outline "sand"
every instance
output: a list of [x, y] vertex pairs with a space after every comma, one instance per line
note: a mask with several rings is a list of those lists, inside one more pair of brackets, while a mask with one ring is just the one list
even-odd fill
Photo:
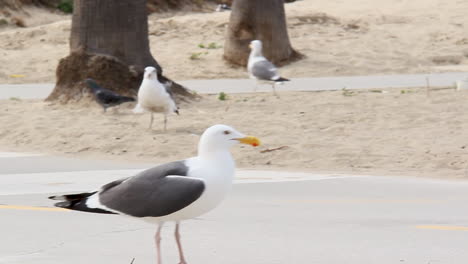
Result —
[[204, 96], [200, 102], [181, 106], [181, 116], [170, 116], [167, 133], [162, 132], [162, 116], [156, 116], [153, 130], [148, 130], [149, 114], [135, 115], [130, 113], [131, 103], [104, 114], [94, 101], [77, 105], [58, 105], [36, 100], [0, 100], [0, 144], [2, 151], [22, 151], [47, 153], [94, 159], [95, 158], [158, 163], [186, 158], [196, 153], [196, 146], [199, 136], [207, 126], [218, 123], [228, 124], [247, 134], [258, 136], [264, 142], [261, 147], [236, 146], [233, 151], [239, 167], [245, 168], [324, 172], [334, 172], [377, 175], [404, 175], [455, 179], [468, 178], [468, 137], [466, 133], [468, 129], [468, 91], [456, 91], [452, 89], [432, 90], [428, 96], [425, 89], [399, 90], [401, 89], [342, 92], [282, 92], [280, 100], [270, 93], [228, 95], [228, 101], [219, 101], [216, 95]]
[[[337, 0], [331, 1], [305, 0], [285, 5], [290, 38], [294, 48], [307, 56], [307, 58], [281, 68], [282, 75], [292, 78], [299, 77], [433, 72], [460, 70], [468, 71], [468, 2], [457, 0], [415, 0], [411, 1], [379, 0]], [[228, 66], [222, 59], [225, 32], [229, 19], [229, 12], [195, 13], [179, 12], [171, 15], [165, 14], [152, 14], [149, 19], [149, 26], [151, 51], [168, 76], [176, 80], [216, 78], [247, 78], [246, 69]], [[55, 82], [55, 69], [59, 59], [66, 56], [69, 51], [68, 40], [70, 33], [70, 16], [51, 15], [47, 17], [38, 10], [28, 9], [30, 17], [24, 16], [27, 28], [9, 28], [0, 32], [0, 83]], [[199, 48], [199, 44], [207, 45], [215, 42], [216, 49]]]
[[[182, 106], [181, 115], [170, 117], [168, 133], [162, 133], [162, 117], [155, 122], [155, 131], [148, 130], [149, 115], [131, 115], [129, 104], [106, 114], [93, 102], [65, 106], [34, 100], [19, 100], [15, 99], [0, 101], [0, 150], [5, 151], [29, 151], [92, 158], [161, 163], [194, 155], [198, 138], [205, 128], [215, 123], [227, 123], [246, 133], [260, 137], [265, 144], [258, 148], [239, 146], [233, 150], [240, 167], [247, 168], [329, 172], [360, 173], [378, 175], [408, 175], [456, 179], [468, 178], [467, 136], [468, 126], [468, 93], [451, 89], [433, 90], [428, 96], [423, 88], [409, 91], [396, 89], [383, 92], [302, 92], [281, 93], [281, 100], [268, 93], [229, 95], [228, 101], [219, 101], [215, 95], [205, 96], [200, 102]], [[457, 70], [468, 70], [468, 1], [416, 0], [411, 1], [379, 0], [335, 0], [331, 1], [305, 0], [286, 5], [288, 29], [293, 46], [307, 58], [281, 68], [282, 75], [293, 79], [297, 77], [434, 72]], [[152, 52], [168, 76], [176, 80], [207, 78], [247, 78], [245, 69], [228, 66], [222, 59], [224, 36], [230, 12], [197, 13], [179, 12], [168, 14], [152, 14], [149, 19], [150, 44]], [[24, 16], [26, 28], [3, 28], [0, 32], [0, 83], [30, 83], [53, 82], [58, 60], [68, 54], [68, 40], [70, 32], [70, 16], [56, 14], [48, 15], [37, 9], [26, 9], [31, 16]], [[213, 49], [200, 48], [199, 44], [209, 45], [214, 42]]]

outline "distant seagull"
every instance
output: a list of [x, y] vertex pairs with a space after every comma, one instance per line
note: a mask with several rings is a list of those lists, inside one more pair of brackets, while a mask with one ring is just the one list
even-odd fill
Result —
[[235, 163], [230, 152], [230, 148], [238, 143], [248, 144], [256, 147], [261, 143], [257, 138], [245, 135], [226, 125], [214, 125], [206, 130], [201, 136], [198, 147], [198, 156], [184, 160], [163, 164], [146, 170], [134, 176], [114, 181], [103, 186], [98, 190], [86, 193], [70, 194], [49, 197], [50, 199], [62, 201], [55, 204], [56, 206], [73, 210], [95, 213], [116, 214], [138, 218], [158, 225], [155, 237], [157, 256], [157, 263], [161, 264], [160, 235], [163, 224], [169, 221], [175, 221], [175, 236], [180, 258], [180, 264], [186, 264], [180, 239], [179, 229], [180, 221], [192, 219], [208, 212], [217, 206], [224, 198], [231, 187], [235, 171]]
[[216, 10], [218, 12], [228, 11], [231, 10], [231, 6], [230, 8], [227, 4], [218, 4]]
[[249, 46], [251, 50], [249, 57], [247, 69], [250, 75], [250, 77], [257, 80], [257, 85], [259, 81], [271, 82], [274, 94], [276, 95], [275, 83], [281, 83], [285, 81], [289, 81], [289, 79], [284, 78], [279, 75], [275, 66], [262, 55], [262, 42], [259, 40], [252, 40]]
[[88, 86], [91, 90], [94, 95], [97, 102], [103, 107], [105, 113], [107, 109], [107, 108], [119, 105], [120, 104], [127, 102], [132, 102], [136, 100], [134, 98], [120, 95], [112, 91], [107, 89], [100, 86], [92, 79], [89, 78], [85, 80], [85, 81]]
[[136, 113], [140, 113], [146, 111], [151, 113], [151, 116], [149, 128], [152, 129], [153, 119], [153, 113], [164, 113], [164, 131], [166, 131], [167, 125], [167, 115], [173, 113], [179, 114], [178, 109], [175, 103], [172, 93], [170, 89], [170, 83], [164, 85], [159, 82], [156, 68], [150, 66], [145, 68], [144, 77], [139, 89], [138, 94], [138, 103], [132, 112]]

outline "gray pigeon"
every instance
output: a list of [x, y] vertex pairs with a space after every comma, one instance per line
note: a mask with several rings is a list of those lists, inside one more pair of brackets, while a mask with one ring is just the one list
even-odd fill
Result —
[[91, 90], [94, 95], [97, 102], [103, 107], [105, 113], [107, 108], [119, 105], [120, 104], [127, 102], [132, 102], [136, 100], [134, 98], [120, 95], [112, 91], [107, 89], [100, 86], [92, 79], [89, 78], [85, 80], [85, 81], [88, 86]]

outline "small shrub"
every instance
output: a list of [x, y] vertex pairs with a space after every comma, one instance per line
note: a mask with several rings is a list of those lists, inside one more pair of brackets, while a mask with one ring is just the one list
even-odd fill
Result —
[[220, 92], [218, 96], [218, 99], [222, 101], [228, 100], [227, 99], [227, 94], [223, 92]]
[[60, 10], [65, 13], [73, 13], [73, 0], [61, 0], [57, 7]]
[[343, 88], [342, 91], [342, 95], [345, 96], [354, 96], [355, 94], [354, 92], [349, 90], [345, 88]]
[[195, 52], [194, 54], [193, 52], [189, 58], [192, 60], [196, 60], [200, 59], [200, 56], [204, 53], [200, 52]]
[[198, 47], [204, 49], [217, 49], [222, 48], [222, 46], [215, 43], [216, 42], [212, 42], [210, 43], [205, 46], [206, 45], [202, 43], [198, 44]]
[[7, 20], [2, 18], [1, 20], [0, 18], [0, 26], [3, 26], [8, 25], [8, 21]]
[[222, 46], [215, 44], [217, 43], [212, 42], [210, 44], [209, 42], [207, 49], [217, 49], [222, 47]]
[[196, 60], [201, 59], [201, 56], [204, 55], [208, 54], [208, 52], [194, 52], [194, 54], [193, 52], [189, 58], [192, 60]]

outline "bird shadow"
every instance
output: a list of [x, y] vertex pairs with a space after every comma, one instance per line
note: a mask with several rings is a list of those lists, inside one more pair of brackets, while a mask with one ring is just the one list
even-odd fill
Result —
[[203, 131], [197, 128], [176, 128], [174, 129], [168, 128], [165, 132], [164, 129], [148, 128], [148, 131], [155, 135], [177, 134], [193, 134], [199, 136], [203, 133]]

